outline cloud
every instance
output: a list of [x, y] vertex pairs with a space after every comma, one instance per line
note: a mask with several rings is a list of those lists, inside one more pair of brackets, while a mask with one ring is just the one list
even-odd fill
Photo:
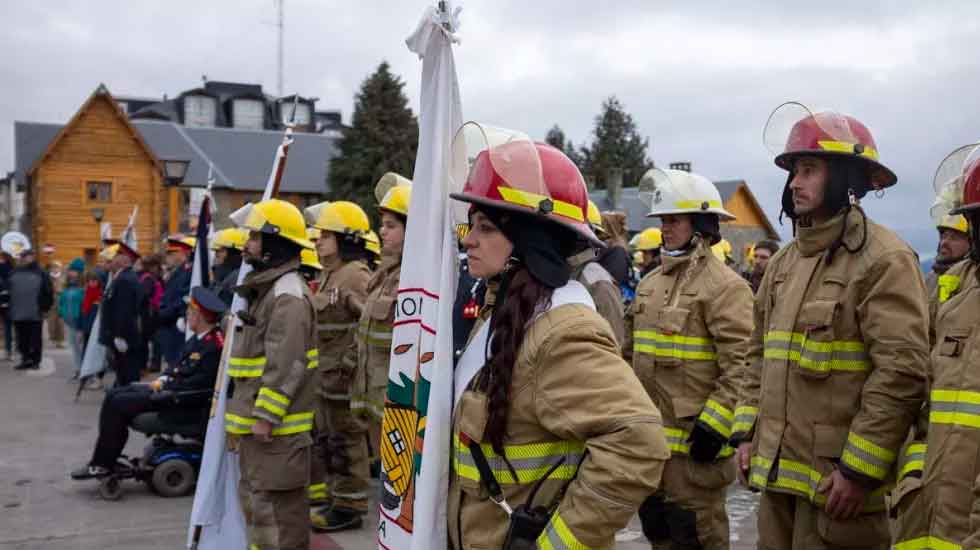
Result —
[[[870, 216], [899, 230], [920, 249], [929, 249], [932, 173], [945, 154], [962, 143], [980, 139], [980, 111], [976, 107], [976, 90], [980, 88], [980, 57], [975, 54], [980, 21], [980, 4], [966, 0], [939, 4], [905, 1], [881, 3], [825, 2], [818, 5], [764, 2], [700, 2], [687, 5], [633, 0], [600, 3], [541, 0], [533, 2], [476, 0], [464, 3], [462, 44], [456, 49], [465, 118], [523, 130], [538, 138], [557, 122], [577, 144], [587, 141], [602, 99], [615, 93], [624, 103], [651, 144], [651, 155], [659, 165], [685, 159], [709, 178], [745, 178], [774, 220], [786, 174], [774, 166], [762, 142], [762, 129], [772, 108], [793, 98], [818, 107], [832, 107], [860, 118], [873, 130], [884, 162], [897, 172], [901, 181], [880, 200], [870, 197], [865, 202]], [[212, 79], [257, 82], [276, 93], [276, 13], [272, 1], [241, 2], [176, 0], [168, 3], [120, 2], [83, 3], [62, 0], [5, 5], [6, 32], [0, 38], [0, 70], [5, 76], [0, 99], [0, 170], [13, 168], [12, 120], [65, 121], [100, 81], [115, 93], [156, 97], [195, 87], [203, 74]], [[349, 118], [353, 96], [363, 79], [384, 59], [402, 76], [413, 104], [417, 104], [420, 64], [403, 43], [427, 2], [286, 0], [286, 90], [319, 97], [320, 108], [340, 108]]]

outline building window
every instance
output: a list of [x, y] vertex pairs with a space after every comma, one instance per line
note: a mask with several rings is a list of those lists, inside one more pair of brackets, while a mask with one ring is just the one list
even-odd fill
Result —
[[213, 97], [197, 95], [189, 95], [184, 97], [184, 125], [190, 127], [211, 127], [215, 126], [216, 114], [216, 101]]
[[[295, 124], [296, 126], [303, 127], [309, 126], [311, 121], [311, 108], [309, 104], [305, 103], [299, 103], [296, 105]], [[285, 102], [280, 103], [281, 124], [288, 124], [292, 115], [293, 102]]]
[[112, 183], [103, 181], [88, 181], [86, 187], [86, 194], [88, 202], [111, 202], [112, 198]]
[[261, 100], [247, 99], [235, 99], [232, 104], [232, 108], [233, 124], [235, 128], [256, 129], [264, 129], [264, 104]]

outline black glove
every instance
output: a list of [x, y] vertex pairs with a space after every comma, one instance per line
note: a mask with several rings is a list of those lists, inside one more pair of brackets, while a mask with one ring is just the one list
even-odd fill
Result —
[[688, 439], [690, 446], [690, 455], [693, 460], [700, 463], [705, 463], [714, 461], [726, 442], [725, 438], [699, 423], [696, 423]]

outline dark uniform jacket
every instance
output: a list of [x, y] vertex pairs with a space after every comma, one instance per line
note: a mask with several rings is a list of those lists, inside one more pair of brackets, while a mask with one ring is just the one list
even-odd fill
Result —
[[118, 337], [124, 339], [130, 351], [135, 350], [145, 344], [142, 334], [143, 316], [148, 307], [148, 299], [144, 286], [140, 282], [136, 273], [130, 268], [125, 268], [113, 279], [102, 300], [99, 340], [101, 344], [114, 349], [113, 340]]
[[191, 264], [187, 263], [175, 270], [165, 282], [164, 287], [164, 294], [160, 306], [158, 317], [160, 328], [174, 328], [177, 320], [185, 315], [186, 307], [184, 299], [188, 294], [192, 275]]
[[[214, 328], [202, 337], [195, 335], [185, 343], [179, 362], [174, 367], [166, 369], [163, 374], [169, 378], [164, 384], [162, 390], [176, 392], [187, 392], [199, 390], [213, 390], [218, 371], [223, 344], [223, 335], [219, 329]], [[211, 394], [203, 394], [199, 397], [180, 399], [178, 408], [161, 412], [161, 417], [172, 422], [182, 422], [191, 421], [206, 413]]]

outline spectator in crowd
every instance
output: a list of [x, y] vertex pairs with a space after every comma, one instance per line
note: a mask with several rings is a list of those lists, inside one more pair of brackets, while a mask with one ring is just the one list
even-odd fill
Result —
[[77, 379], [81, 368], [82, 358], [82, 317], [81, 313], [85, 290], [82, 284], [82, 275], [85, 269], [85, 264], [81, 258], [75, 258], [69, 265], [65, 277], [65, 285], [58, 299], [58, 315], [67, 328], [67, 339], [72, 352], [75, 373], [72, 379]]
[[[52, 344], [61, 350], [65, 345], [65, 328], [57, 307], [52, 307], [49, 312], [46, 318], [48, 337]], [[65, 285], [63, 269], [63, 265], [60, 261], [54, 260], [48, 265], [47, 272], [51, 282], [53, 294], [52, 304], [57, 304]]]
[[12, 271], [9, 280], [10, 301], [9, 312], [14, 324], [21, 361], [15, 368], [19, 370], [39, 368], [42, 355], [42, 323], [53, 303], [53, 293], [50, 279], [38, 264], [33, 250], [22, 251], [19, 266]]
[[758, 242], [754, 247], [752, 253], [753, 260], [750, 270], [743, 273], [743, 277], [748, 281], [754, 293], [758, 289], [770, 259], [779, 249], [779, 244], [775, 241], [766, 239]]
[[143, 316], [143, 336], [145, 341], [144, 349], [147, 353], [147, 369], [152, 372], [159, 372], [161, 368], [161, 353], [160, 346], [156, 337], [158, 324], [159, 311], [164, 292], [163, 280], [161, 275], [162, 271], [163, 257], [157, 254], [140, 258], [138, 273], [139, 282], [143, 285], [148, 301], [148, 307]]
[[0, 252], [0, 316], [3, 322], [4, 352], [5, 350], [4, 360], [11, 360], [13, 357], [13, 325], [9, 313], [9, 290], [8, 286], [9, 278], [14, 266], [13, 258], [7, 252]]

